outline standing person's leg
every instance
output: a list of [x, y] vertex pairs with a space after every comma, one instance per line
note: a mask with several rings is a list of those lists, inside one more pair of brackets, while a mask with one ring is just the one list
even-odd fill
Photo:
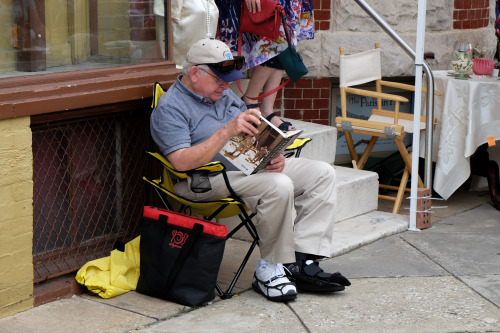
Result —
[[[261, 65], [255, 67], [253, 71], [252, 76], [248, 85], [245, 95], [252, 97], [258, 96], [262, 93], [268, 92], [280, 85], [283, 75], [284, 70]], [[263, 98], [261, 102], [260, 108], [262, 115], [272, 122], [276, 126], [283, 130], [292, 130], [295, 128], [288, 122], [284, 122], [278, 117], [274, 117], [274, 104], [277, 96], [277, 92]], [[244, 96], [243, 100], [248, 106], [257, 107], [259, 101], [257, 100], [250, 99]], [[273, 57], [272, 61], [276, 62]]]
[[[276, 69], [260, 65], [253, 68], [252, 76], [249, 82], [246, 90], [245, 95], [252, 97], [259, 96], [263, 90], [266, 83]], [[243, 95], [243, 100], [247, 106], [252, 105], [258, 104], [258, 100], [250, 99], [244, 96]]]

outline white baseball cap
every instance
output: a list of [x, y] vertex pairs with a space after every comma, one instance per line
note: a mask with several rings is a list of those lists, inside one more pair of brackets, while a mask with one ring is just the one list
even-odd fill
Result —
[[[218, 40], [205, 38], [198, 41], [192, 45], [187, 54], [186, 59], [189, 62], [195, 64], [207, 64], [213, 72], [221, 79], [228, 82], [246, 78], [238, 68], [237, 70], [236, 62], [244, 63], [244, 58], [240, 57], [233, 57], [231, 51], [227, 45], [221, 41]], [[227, 61], [234, 61], [232, 68], [229, 72], [223, 72], [216, 68], [219, 66], [213, 66]]]

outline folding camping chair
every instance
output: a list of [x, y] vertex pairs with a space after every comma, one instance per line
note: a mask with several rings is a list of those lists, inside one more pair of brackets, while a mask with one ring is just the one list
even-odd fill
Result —
[[[226, 218], [238, 216], [241, 222], [228, 233], [227, 238], [231, 238], [237, 231], [244, 227], [250, 234], [252, 242], [245, 256], [227, 290], [223, 291], [217, 283], [216, 288], [221, 298], [225, 299], [232, 297], [232, 290], [240, 276], [253, 251], [258, 243], [258, 235], [252, 219], [255, 214], [249, 214], [248, 209], [232, 188], [229, 182], [224, 165], [218, 162], [212, 162], [194, 170], [186, 171], [182, 172], [175, 169], [165, 157], [158, 153], [154, 152], [147, 152], [148, 156], [155, 162], [159, 163], [160, 167], [160, 175], [156, 177], [152, 176], [152, 166], [150, 163], [148, 176], [142, 178], [150, 184], [158, 196], [165, 208], [192, 215], [201, 216], [208, 220], [212, 220], [216, 218]], [[172, 175], [183, 180], [198, 172], [215, 173], [222, 173], [226, 186], [231, 194], [229, 197], [212, 201], [193, 201], [176, 194], [174, 190], [175, 181], [172, 177]], [[288, 148], [287, 152], [296, 156], [300, 155], [301, 149], [312, 139], [307, 138], [303, 139], [298, 139]], [[155, 83], [153, 95], [152, 110], [156, 107], [160, 97], [166, 92], [159, 83]]]
[[[411, 170], [411, 155], [408, 151], [403, 141], [407, 133], [413, 133], [413, 114], [399, 112], [400, 102], [409, 102], [407, 98], [397, 95], [382, 92], [382, 87], [385, 86], [408, 91], [415, 91], [415, 87], [412, 85], [382, 80], [381, 69], [381, 61], [379, 44], [375, 43], [374, 49], [351, 55], [344, 55], [344, 48], [340, 46], [340, 94], [342, 115], [336, 118], [336, 125], [339, 130], [344, 131], [348, 150], [353, 163], [354, 168], [363, 169], [379, 137], [393, 139], [404, 162], [404, 170], [398, 187], [388, 184], [380, 184], [379, 187], [384, 189], [397, 190], [396, 196], [378, 194], [379, 198], [394, 201], [393, 213], [398, 213], [405, 191], [408, 192], [407, 184]], [[377, 102], [376, 108], [371, 111], [370, 117], [366, 120], [349, 117], [347, 111], [347, 94], [352, 94], [375, 98]], [[356, 150], [357, 143], [353, 140], [352, 133], [357, 133], [372, 136], [360, 158]], [[395, 106], [394, 111], [383, 110], [382, 105], [384, 100], [394, 101]], [[375, 91], [355, 87], [370, 82], [375, 82]], [[420, 129], [425, 131], [426, 123], [426, 117], [422, 116], [420, 120]], [[419, 176], [418, 181], [419, 187], [423, 187], [422, 181]], [[421, 89], [424, 94], [426, 89]]]
[[[151, 174], [142, 178], [152, 186], [165, 208], [192, 215], [201, 216], [208, 220], [212, 220], [216, 218], [226, 218], [238, 215], [241, 221], [233, 230], [228, 233], [227, 238], [231, 238], [235, 233], [243, 227], [247, 229], [252, 239], [252, 243], [247, 252], [227, 290], [224, 292], [217, 283], [216, 288], [221, 298], [225, 299], [232, 297], [231, 293], [246, 264], [258, 242], [258, 235], [252, 220], [251, 220], [255, 214], [247, 214], [248, 209], [232, 189], [229, 183], [224, 167], [221, 163], [215, 162], [209, 163], [195, 170], [184, 172], [180, 172], [174, 169], [172, 165], [161, 154], [154, 152], [147, 153], [155, 162], [159, 162], [161, 166], [161, 176], [152, 178]], [[173, 190], [174, 182], [171, 175], [184, 179], [189, 178], [195, 171], [218, 172], [222, 172], [227, 187], [231, 194], [230, 197], [212, 201], [193, 201], [176, 194]], [[176, 203], [178, 209], [173, 209]], [[170, 199], [176, 200], [173, 204]]]

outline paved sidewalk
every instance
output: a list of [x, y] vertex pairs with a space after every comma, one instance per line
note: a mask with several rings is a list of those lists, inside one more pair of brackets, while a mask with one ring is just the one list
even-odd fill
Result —
[[[257, 256], [253, 257], [238, 284], [239, 295], [224, 301], [216, 300], [210, 305], [193, 309], [131, 292], [108, 300], [89, 295], [76, 296], [47, 304], [0, 320], [0, 332], [148, 332], [344, 332], [500, 332], [500, 213], [489, 204], [487, 194], [475, 192], [464, 192], [447, 201], [432, 202], [435, 206], [447, 205], [451, 206], [435, 212], [431, 228], [421, 231], [404, 231], [381, 239], [320, 263], [328, 271], [340, 271], [351, 280], [352, 285], [342, 292], [325, 295], [300, 293], [298, 299], [287, 304], [269, 302], [248, 288]], [[244, 242], [229, 243], [231, 253], [238, 253]]]

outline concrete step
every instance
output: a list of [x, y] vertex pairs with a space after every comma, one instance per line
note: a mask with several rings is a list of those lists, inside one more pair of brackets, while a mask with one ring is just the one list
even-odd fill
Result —
[[346, 253], [362, 246], [368, 244], [385, 237], [402, 232], [408, 229], [409, 224], [409, 220], [408, 216], [379, 211], [372, 211], [361, 215], [340, 221], [335, 224], [334, 235], [334, 249], [331, 255], [333, 257]]
[[337, 140], [337, 130], [335, 127], [292, 119], [282, 118], [282, 119], [290, 122], [298, 129], [302, 129], [303, 133], [299, 136], [302, 138], [308, 137], [312, 139], [302, 150], [300, 156], [305, 158], [324, 161], [330, 164], [333, 164], [335, 160]]
[[337, 209], [335, 215], [335, 222], [341, 221], [376, 210], [378, 205], [378, 174], [374, 172], [338, 166], [334, 166], [336, 173]]
[[[373, 172], [337, 166], [333, 166], [336, 170], [336, 185], [338, 205], [335, 215], [335, 222], [341, 221], [359, 215], [372, 211], [377, 209], [378, 201], [378, 175]], [[288, 119], [296, 128], [305, 130], [300, 137], [309, 137], [313, 140], [305, 146], [301, 152], [300, 157], [324, 161], [333, 165], [335, 159], [337, 136], [337, 130], [335, 127], [318, 124], [296, 120]]]

